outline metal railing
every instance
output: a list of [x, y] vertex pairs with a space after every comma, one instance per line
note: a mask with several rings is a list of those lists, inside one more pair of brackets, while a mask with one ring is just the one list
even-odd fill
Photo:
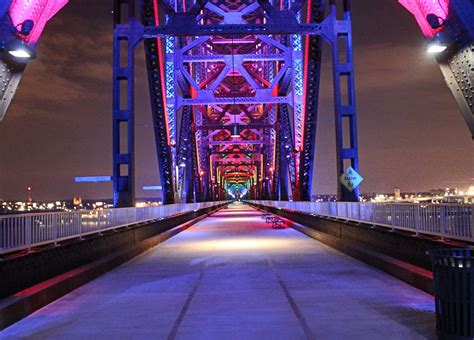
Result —
[[177, 215], [182, 214], [225, 203], [225, 201], [184, 204], [175, 204], [152, 207], [107, 209], [99, 210], [82, 210], [67, 212], [38, 213], [0, 216], [0, 254], [26, 249], [50, 243], [56, 243], [68, 239], [81, 238], [87, 235], [120, 228], [134, 224], [143, 223], [166, 218]]
[[297, 202], [275, 201], [247, 201], [252, 203], [305, 213], [317, 216], [322, 216], [347, 220], [409, 231], [419, 234], [433, 235], [445, 238], [474, 242], [474, 216], [473, 211], [474, 204], [421, 204], [399, 203], [362, 203], [340, 202]]

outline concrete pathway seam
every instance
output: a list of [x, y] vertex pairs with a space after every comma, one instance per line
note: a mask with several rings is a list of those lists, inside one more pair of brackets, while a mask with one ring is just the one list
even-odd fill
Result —
[[316, 339], [301, 311], [289, 291], [287, 287], [283, 281], [275, 265], [270, 256], [266, 255], [266, 260], [269, 266], [272, 270], [277, 278], [278, 282], [282, 289], [298, 321], [304, 332], [307, 339], [312, 340]]

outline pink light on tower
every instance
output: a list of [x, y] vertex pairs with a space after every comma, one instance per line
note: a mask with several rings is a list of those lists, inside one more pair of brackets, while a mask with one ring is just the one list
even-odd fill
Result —
[[409, 11], [414, 15], [425, 37], [429, 39], [433, 38], [441, 29], [433, 29], [428, 23], [426, 18], [428, 14], [434, 14], [439, 17], [443, 19], [447, 19], [449, 12], [449, 6], [450, 0], [399, 0], [399, 3], [405, 7]]
[[13, 0], [9, 10], [9, 13], [13, 23], [16, 26], [21, 24], [26, 20], [33, 20], [34, 24], [33, 29], [29, 35], [25, 37], [22, 36], [22, 40], [32, 46], [36, 45], [37, 42], [46, 24], [69, 0]]

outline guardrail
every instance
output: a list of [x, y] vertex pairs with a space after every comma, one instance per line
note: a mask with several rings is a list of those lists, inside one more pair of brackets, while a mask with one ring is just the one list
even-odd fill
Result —
[[60, 212], [25, 214], [0, 216], [0, 254], [26, 249], [50, 243], [56, 243], [67, 239], [80, 238], [90, 234], [116, 229], [134, 224], [153, 221], [225, 203], [227, 201], [219, 201], [215, 202], [208, 202], [185, 204], [175, 204], [152, 207], [107, 209], [99, 210], [82, 210], [67, 212]]
[[252, 203], [314, 215], [347, 220], [409, 231], [419, 234], [433, 235], [445, 238], [474, 242], [474, 216], [473, 211], [474, 204], [421, 204], [399, 203], [363, 203], [341, 202], [297, 202], [275, 201], [247, 201]]

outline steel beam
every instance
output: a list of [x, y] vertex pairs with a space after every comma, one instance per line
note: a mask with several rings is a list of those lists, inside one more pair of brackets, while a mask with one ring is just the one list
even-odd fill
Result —
[[[305, 39], [305, 62], [304, 69], [306, 76], [304, 80], [304, 103], [303, 108], [304, 112], [303, 124], [302, 149], [300, 153], [299, 172], [299, 199], [303, 201], [310, 201], [312, 193], [312, 185], [314, 170], [314, 160], [316, 144], [316, 132], [320, 85], [320, 77], [322, 58], [322, 38], [318, 36], [307, 36]], [[310, 22], [319, 22], [323, 20], [326, 0], [313, 0], [308, 11], [310, 12], [309, 19]]]
[[[355, 202], [359, 201], [359, 188], [350, 191], [340, 183], [339, 178], [343, 173], [346, 167], [350, 165], [354, 170], [359, 171], [358, 158], [358, 147], [356, 117], [356, 106], [352, 41], [350, 4], [350, 0], [344, 0], [342, 4], [343, 16], [342, 21], [337, 19], [337, 6], [335, 0], [330, 0], [330, 12], [328, 19], [335, 24], [333, 26], [337, 28], [339, 22], [344, 22], [346, 28], [344, 31], [334, 30], [331, 43], [333, 66], [334, 101], [336, 128], [336, 154], [337, 158], [338, 198], [342, 201], [350, 201]], [[344, 44], [345, 50], [344, 61], [340, 61], [340, 49], [339, 44]], [[348, 136], [344, 136], [343, 123], [344, 119], [347, 121], [348, 131]], [[343, 93], [347, 95], [343, 99]], [[341, 87], [345, 88], [344, 92]]]
[[[171, 141], [169, 137], [169, 132], [166, 102], [164, 91], [165, 91], [165, 83], [163, 66], [164, 58], [160, 40], [155, 39], [146, 39], [144, 41], [147, 66], [151, 105], [151, 109], [153, 117], [155, 130], [155, 140], [160, 173], [161, 184], [163, 188], [163, 204], [169, 204], [174, 203], [175, 198], [174, 179], [173, 173], [174, 173]], [[142, 19], [146, 25], [156, 24], [154, 0], [143, 0], [143, 7]], [[137, 26], [130, 27], [131, 31]]]
[[[134, 83], [135, 47], [142, 37], [134, 35], [131, 30], [118, 30], [117, 27], [127, 26], [136, 21], [135, 8], [135, 0], [114, 0], [114, 25], [113, 62], [113, 183], [114, 197], [113, 199], [115, 207], [135, 206], [135, 185], [134, 181], [135, 165], [134, 159], [135, 145], [134, 122]], [[126, 65], [122, 65], [122, 61], [125, 57], [127, 61]]]

